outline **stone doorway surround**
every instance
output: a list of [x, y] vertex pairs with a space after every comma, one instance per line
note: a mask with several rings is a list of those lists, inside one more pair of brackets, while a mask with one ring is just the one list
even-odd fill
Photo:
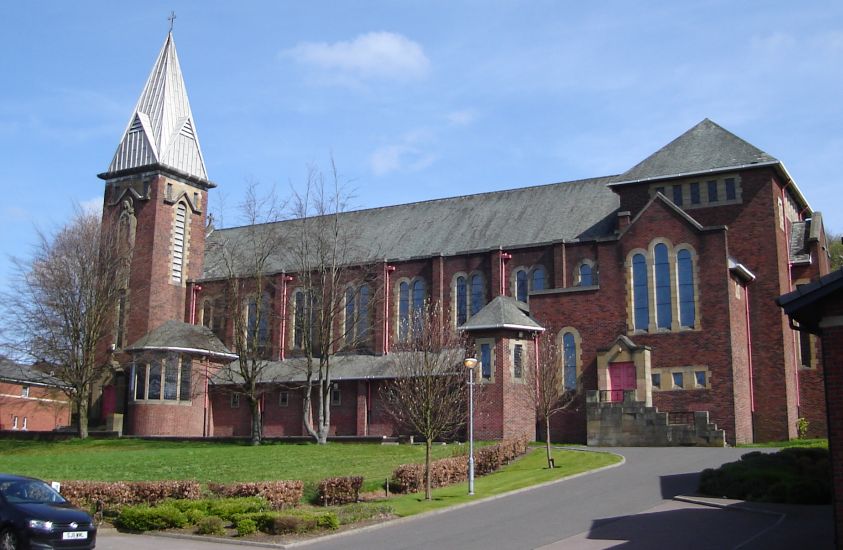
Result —
[[597, 350], [597, 366], [598, 390], [605, 391], [611, 389], [609, 379], [609, 365], [613, 363], [630, 362], [635, 365], [635, 376], [636, 384], [634, 401], [643, 402], [647, 407], [652, 406], [652, 392], [650, 347], [637, 345], [624, 335], [619, 335], [610, 346]]

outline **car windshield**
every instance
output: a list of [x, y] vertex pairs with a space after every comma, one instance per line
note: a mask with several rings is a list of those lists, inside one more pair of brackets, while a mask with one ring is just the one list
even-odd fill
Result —
[[57, 492], [44, 482], [36, 480], [14, 480], [0, 482], [0, 492], [7, 502], [12, 503], [44, 503], [48, 504], [63, 503], [67, 501]]

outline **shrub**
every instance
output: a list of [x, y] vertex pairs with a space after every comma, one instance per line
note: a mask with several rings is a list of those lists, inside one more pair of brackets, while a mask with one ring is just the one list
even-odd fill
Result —
[[185, 511], [184, 512], [187, 519], [188, 523], [194, 525], [198, 523], [204, 518], [207, 517], [206, 511], [201, 509], [196, 508], [192, 508]]
[[[478, 449], [475, 453], [475, 474], [479, 476], [491, 473], [527, 452], [529, 443], [525, 437], [515, 440], [506, 440], [494, 445]], [[431, 462], [431, 487], [439, 487], [461, 482], [467, 480], [467, 456], [462, 455], [443, 459]], [[396, 492], [420, 492], [424, 487], [424, 464], [409, 464], [399, 466], [393, 473], [391, 487]]]
[[269, 534], [280, 534], [301, 533], [314, 530], [318, 528], [327, 529], [335, 529], [339, 527], [340, 523], [336, 514], [331, 512], [288, 511], [290, 512], [268, 512], [245, 514], [237, 516], [234, 521], [235, 527], [247, 520], [254, 522], [256, 529]]
[[235, 523], [235, 527], [239, 536], [246, 536], [257, 532], [257, 527], [256, 522], [252, 519], [248, 518], [244, 518]]
[[799, 439], [806, 439], [809, 427], [809, 421], [803, 417], [799, 417], [796, 422], [796, 426]]
[[185, 514], [173, 506], [160, 506], [152, 507], [145, 505], [125, 507], [115, 521], [117, 527], [131, 531], [140, 532], [184, 527], [189, 523]]
[[356, 502], [359, 497], [359, 492], [363, 482], [363, 477], [356, 476], [354, 477], [333, 477], [324, 479], [319, 483], [318, 490], [318, 500], [324, 506], [345, 504]]
[[266, 511], [270, 509], [269, 503], [261, 497], [243, 497], [241, 498], [213, 498], [194, 500], [181, 500], [167, 501], [166, 504], [173, 506], [187, 514], [189, 518], [201, 514], [199, 518], [210, 515], [219, 517], [232, 522], [235, 516], [242, 514]]
[[144, 503], [149, 505], [156, 504], [166, 499], [198, 499], [201, 495], [201, 487], [197, 481], [121, 482], [66, 481], [61, 484], [61, 492], [64, 497], [76, 505], [82, 507], [89, 507], [95, 505], [98, 500], [108, 507], [131, 505]]
[[221, 484], [209, 484], [208, 489], [215, 495], [227, 497], [261, 496], [267, 500], [273, 509], [279, 509], [289, 506], [296, 506], [303, 496], [303, 483], [299, 481], [281, 481], [275, 481], [251, 483]]
[[221, 536], [226, 534], [224, 520], [217, 516], [208, 516], [198, 521], [196, 532], [201, 535], [214, 535]]
[[389, 505], [373, 503], [354, 503], [336, 508], [335, 512], [340, 525], [355, 523], [373, 518], [388, 516], [394, 513], [393, 508]]

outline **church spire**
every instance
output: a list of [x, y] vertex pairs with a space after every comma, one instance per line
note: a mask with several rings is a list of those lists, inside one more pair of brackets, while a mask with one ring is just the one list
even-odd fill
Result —
[[167, 36], [131, 117], [112, 161], [105, 176], [145, 167], [162, 166], [199, 180], [206, 185], [210, 186], [193, 119], [171, 31]]

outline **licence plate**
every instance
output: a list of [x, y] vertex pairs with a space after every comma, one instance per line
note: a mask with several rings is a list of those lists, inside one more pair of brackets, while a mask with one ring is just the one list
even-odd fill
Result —
[[76, 531], [74, 532], [66, 532], [62, 533], [62, 540], [70, 540], [87, 539], [87, 531]]

